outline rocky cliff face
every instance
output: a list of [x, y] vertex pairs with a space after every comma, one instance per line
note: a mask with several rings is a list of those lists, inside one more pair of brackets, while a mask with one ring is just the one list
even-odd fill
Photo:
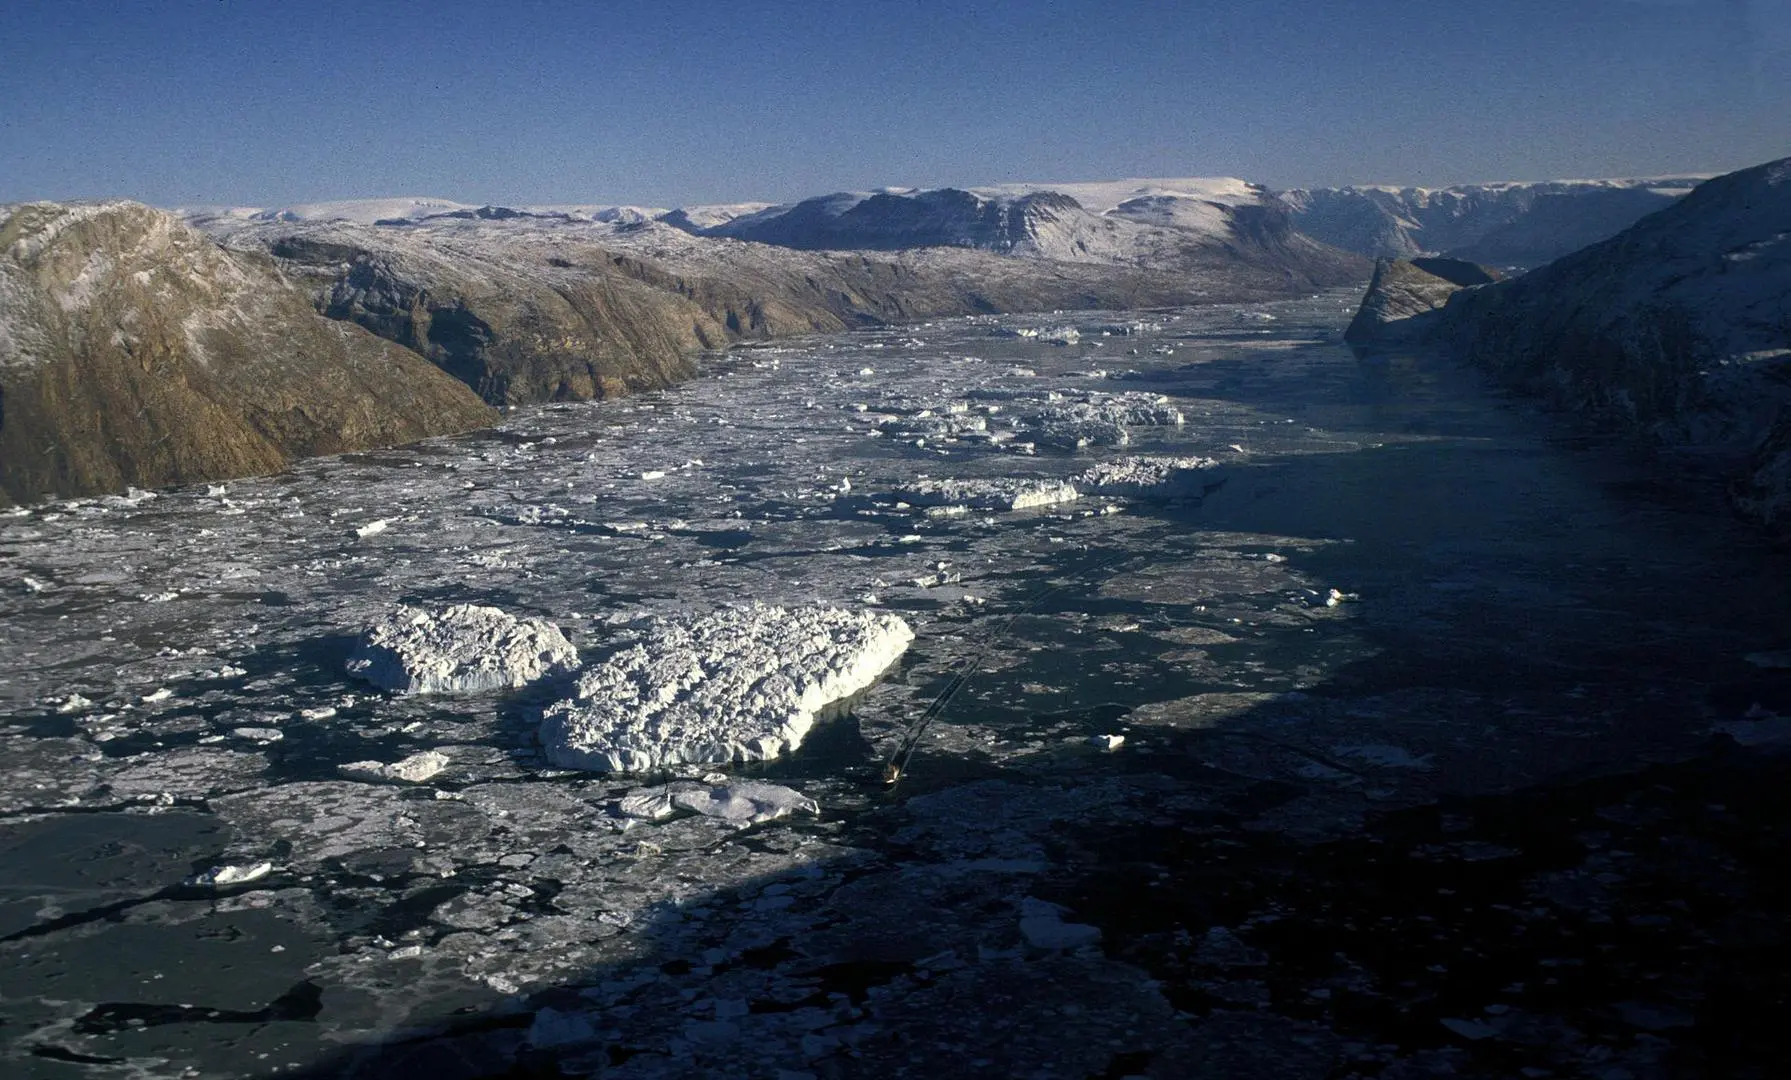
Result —
[[586, 243], [524, 244], [485, 243], [449, 232], [330, 223], [302, 227], [284, 223], [235, 235], [230, 242], [235, 250], [270, 253], [286, 272], [309, 287], [317, 310], [332, 319], [353, 323], [422, 355], [494, 405], [612, 397], [667, 385], [690, 374], [689, 353], [728, 340], [727, 328], [688, 298], [619, 270], [611, 253]]
[[1671, 446], [1699, 452], [1745, 473], [1736, 488], [1738, 506], [1775, 528], [1785, 529], [1791, 490], [1791, 230], [1791, 158], [1709, 180], [1677, 204], [1615, 236], [1511, 281], [1457, 293], [1448, 300], [1440, 332], [1469, 358], [1504, 377], [1570, 405], [1615, 418]]
[[[429, 358], [495, 405], [603, 397], [665, 385], [688, 374], [691, 351], [730, 343], [938, 316], [1064, 308], [1111, 308], [1273, 298], [1362, 279], [1366, 261], [1318, 245], [1272, 222], [1247, 244], [1202, 244], [1125, 263], [1063, 260], [959, 246], [865, 251], [810, 250], [706, 236], [652, 221], [607, 225], [567, 217], [474, 214], [430, 216], [398, 227], [337, 222], [239, 222], [223, 235], [232, 250], [269, 254], [312, 290], [320, 313], [351, 321]], [[902, 217], [876, 243], [892, 244], [915, 235]]]
[[1490, 283], [1500, 278], [1497, 272], [1474, 263], [1444, 258], [1391, 259], [1378, 259], [1375, 273], [1361, 306], [1343, 337], [1359, 354], [1418, 342], [1436, 331], [1449, 297], [1463, 288]]
[[309, 293], [282, 277], [268, 257], [226, 252], [172, 215], [135, 204], [66, 205], [39, 203], [0, 207], [0, 502], [223, 478], [276, 470], [295, 457], [339, 452], [464, 430], [490, 422], [490, 412], [464, 386], [418, 356], [351, 324], [322, 318]]
[[1616, 234], [1647, 215], [1672, 205], [1702, 178], [1680, 178], [1468, 185], [1442, 189], [1367, 187], [1292, 190], [1281, 194], [1297, 229], [1327, 244], [1374, 257], [1405, 257], [1433, 253], [1493, 265], [1536, 266]]

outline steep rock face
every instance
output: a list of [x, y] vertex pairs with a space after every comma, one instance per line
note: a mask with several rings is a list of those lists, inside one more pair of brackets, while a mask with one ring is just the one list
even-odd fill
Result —
[[[931, 247], [887, 252], [810, 250], [703, 236], [657, 222], [616, 225], [558, 217], [476, 214], [428, 216], [397, 227], [334, 222], [231, 222], [223, 241], [233, 249], [269, 253], [313, 290], [317, 309], [416, 350], [496, 404], [606, 397], [665, 385], [689, 374], [690, 353], [744, 339], [762, 339], [941, 316], [1063, 308], [1114, 308], [1273, 298], [1362, 279], [1366, 262], [1302, 238], [1284, 226], [1263, 228], [1257, 241], [1236, 244], [1197, 242], [1173, 230], [1157, 230], [1185, 249], [1140, 253], [1136, 264], [1016, 257], [969, 247]], [[1042, 196], [1028, 205], [1054, 205]]]
[[1366, 187], [1292, 190], [1279, 197], [1291, 209], [1295, 228], [1327, 244], [1374, 257], [1409, 257], [1430, 252], [1495, 265], [1536, 266], [1615, 234], [1647, 215], [1672, 205], [1702, 178], [1681, 178], [1466, 185], [1442, 189]]
[[1782, 526], [1788, 476], [1784, 455], [1786, 410], [1791, 407], [1791, 158], [1709, 180], [1675, 206], [1647, 218], [1619, 235], [1514, 280], [1454, 294], [1444, 311], [1442, 332], [1468, 357], [1502, 376], [1574, 406], [1614, 417], [1672, 446], [1701, 449], [1721, 461], [1752, 461], [1737, 489], [1743, 510]]
[[[524, 246], [467, 242], [441, 232], [325, 223], [244, 231], [228, 240], [235, 249], [268, 250], [288, 272], [312, 285], [318, 310], [332, 319], [354, 322], [427, 358], [495, 405], [610, 397], [668, 385], [689, 375], [689, 352], [726, 341], [726, 329], [689, 299], [616, 271], [609, 253], [572, 243], [531, 250]], [[515, 218], [474, 214], [463, 220], [511, 222]]]
[[228, 252], [172, 215], [131, 202], [92, 205], [26, 204], [0, 207], [0, 502], [239, 476], [276, 470], [293, 458], [409, 441], [489, 423], [491, 413], [466, 389], [420, 358], [352, 325], [320, 318], [306, 293], [285, 280], [267, 258]]
[[1470, 262], [1441, 258], [1396, 259], [1384, 258], [1377, 261], [1375, 273], [1359, 310], [1344, 334], [1344, 340], [1360, 353], [1418, 341], [1436, 329], [1448, 298], [1462, 288], [1491, 283], [1499, 278], [1497, 272]]

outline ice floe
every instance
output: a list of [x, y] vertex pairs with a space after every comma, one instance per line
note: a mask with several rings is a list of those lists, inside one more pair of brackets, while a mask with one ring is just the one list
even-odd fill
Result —
[[518, 619], [494, 607], [463, 604], [432, 611], [403, 605], [365, 630], [347, 663], [347, 671], [382, 688], [408, 694], [470, 692], [519, 687], [543, 677], [575, 671], [578, 661], [577, 651], [556, 627], [540, 619]]
[[183, 884], [191, 887], [224, 888], [257, 880], [270, 874], [273, 868], [271, 863], [263, 861], [249, 864], [226, 864], [210, 868], [185, 879]]
[[1136, 426], [1183, 426], [1186, 416], [1163, 395], [1138, 392], [1119, 394], [1090, 393], [1077, 400], [1065, 400], [1045, 406], [1023, 419], [1021, 434], [1041, 445], [1067, 449], [1080, 449], [1091, 446], [1124, 446], [1130, 443], [1128, 428]]
[[789, 787], [755, 780], [733, 780], [717, 784], [687, 780], [631, 791], [617, 802], [617, 812], [627, 818], [656, 821], [670, 816], [680, 809], [743, 826], [776, 819], [796, 812], [819, 813], [819, 805], [812, 799]]
[[437, 750], [425, 750], [391, 763], [384, 763], [370, 760], [349, 763], [339, 766], [339, 772], [354, 778], [381, 781], [398, 781], [412, 783], [420, 783], [431, 779], [448, 766], [449, 758]]
[[644, 771], [684, 762], [701, 763], [770, 759], [799, 746], [823, 708], [870, 686], [913, 641], [913, 630], [898, 616], [817, 606], [792, 609], [756, 604], [726, 607], [700, 616], [654, 620], [634, 643], [580, 673], [573, 696], [548, 707], [540, 733], [549, 760], [559, 766], [607, 771]]
[[893, 492], [895, 498], [911, 505], [926, 508], [960, 506], [978, 510], [1016, 510], [1073, 501], [1079, 497], [1078, 489], [1070, 483], [1058, 480], [1030, 478], [995, 478], [991, 479], [923, 479]]
[[1154, 457], [1131, 456], [1099, 463], [1072, 478], [1071, 482], [1082, 494], [1129, 498], [1180, 498], [1201, 496], [1209, 485], [1217, 481], [1216, 460], [1202, 457]]

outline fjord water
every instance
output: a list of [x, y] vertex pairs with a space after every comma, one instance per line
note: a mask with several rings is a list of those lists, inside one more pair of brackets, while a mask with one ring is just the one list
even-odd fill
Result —
[[[1384, 810], [1688, 750], [1750, 706], [1759, 676], [1741, 657], [1777, 647], [1788, 584], [1753, 537], [1693, 489], [1655, 486], [1637, 449], [1610, 445], [1431, 354], [1362, 363], [1339, 343], [1354, 293], [1282, 303], [1147, 313], [961, 319], [803, 340], [710, 358], [699, 380], [642, 398], [522, 409], [494, 431], [303, 464], [281, 475], [174, 491], [39, 505], [0, 516], [0, 956], [7, 1075], [236, 1076], [335, 1069], [355, 1045], [453, 1022], [458, 1059], [570, 1048], [621, 1075], [695, 1075], [739, 1061], [768, 1076], [850, 1050], [867, 1066], [896, 1051], [862, 992], [796, 1008], [829, 979], [879, 978], [899, 1000], [914, 971], [1004, 969], [1009, 983], [1069, 959], [1017, 929], [1065, 871], [1053, 836], [1095, 822], [1162, 821], [1242, 775], [1278, 793], [1240, 813], [1250, 829], [1309, 842], [1351, 835]], [[749, 601], [881, 606], [910, 620], [918, 639], [898, 668], [784, 761], [728, 770], [776, 779], [818, 800], [824, 812], [739, 832], [706, 818], [627, 826], [608, 808], [635, 780], [549, 769], [534, 745], [534, 719], [553, 688], [510, 695], [390, 698], [342, 671], [353, 633], [390, 603], [483, 603], [556, 622], [591, 659], [626, 621]], [[1218, 462], [1204, 500], [1085, 499], [1036, 510], [929, 515], [890, 494], [918, 478], [1061, 478], [1127, 453], [1201, 454]], [[1131, 428], [1131, 446], [1026, 452], [953, 428], [951, 416], [1004, 420], [1060, 397], [1165, 394], [1187, 423]], [[1090, 1023], [1186, 1029], [1135, 965], [1078, 952]], [[1064, 1026], [1010, 1046], [999, 1075], [1056, 1062], [1067, 1075], [1093, 1075], [1117, 1052]], [[921, 739], [900, 786], [884, 787], [881, 768], [954, 672], [970, 669], [963, 690]], [[423, 785], [364, 783], [339, 766], [442, 751], [450, 767]], [[267, 875], [225, 890], [182, 882], [208, 868], [267, 864]], [[951, 866], [957, 899], [916, 907], [914, 878]], [[1079, 326], [1072, 345], [996, 332]], [[976, 1071], [908, 1048], [905, 1067]], [[877, 936], [893, 920], [908, 944]]]

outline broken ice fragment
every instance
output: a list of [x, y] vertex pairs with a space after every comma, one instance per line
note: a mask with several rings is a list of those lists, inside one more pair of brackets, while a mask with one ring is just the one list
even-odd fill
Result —
[[1085, 495], [1131, 498], [1197, 498], [1218, 481], [1217, 462], [1210, 458], [1130, 456], [1097, 464], [1072, 478], [1071, 482]]
[[384, 780], [420, 783], [429, 780], [446, 768], [449, 763], [447, 756], [435, 750], [425, 750], [389, 764], [371, 760], [349, 763], [339, 766], [339, 771], [348, 776], [372, 780]]
[[435, 611], [402, 606], [364, 632], [347, 664], [347, 671], [380, 687], [402, 693], [471, 692], [518, 687], [547, 676], [568, 673], [576, 668], [577, 652], [557, 628], [541, 619], [518, 619], [494, 607], [461, 604]]
[[1020, 478], [1001, 479], [922, 480], [894, 492], [893, 497], [914, 506], [931, 508], [961, 506], [982, 510], [1016, 510], [1071, 501], [1078, 499], [1078, 490], [1064, 481]]
[[1124, 744], [1126, 737], [1122, 734], [1102, 734], [1089, 737], [1088, 742], [1101, 750], [1110, 751], [1116, 750]]
[[791, 609], [757, 604], [724, 608], [702, 616], [653, 620], [637, 643], [582, 671], [572, 696], [548, 707], [540, 733], [549, 760], [557, 766], [605, 771], [644, 771], [684, 762], [703, 763], [769, 759], [799, 746], [823, 708], [868, 687], [899, 657], [913, 639], [912, 629], [898, 616], [819, 606]]
[[227, 864], [214, 867], [185, 879], [183, 884], [190, 887], [202, 887], [221, 888], [253, 881], [269, 875], [273, 868], [272, 863], [263, 861], [250, 864]]
[[1096, 925], [1063, 922], [1061, 907], [1027, 896], [1022, 901], [1022, 913], [1019, 923], [1020, 934], [1031, 947], [1048, 950], [1071, 950], [1094, 944], [1101, 940], [1102, 932]]
[[796, 812], [819, 813], [819, 804], [789, 787], [752, 780], [725, 780], [720, 783], [683, 781], [631, 791], [618, 801], [617, 810], [624, 816], [646, 820], [661, 820], [679, 810], [686, 810], [742, 826], [775, 819]]
[[355, 533], [358, 538], [366, 538], [384, 532], [390, 525], [392, 519], [375, 519], [355, 529]]

